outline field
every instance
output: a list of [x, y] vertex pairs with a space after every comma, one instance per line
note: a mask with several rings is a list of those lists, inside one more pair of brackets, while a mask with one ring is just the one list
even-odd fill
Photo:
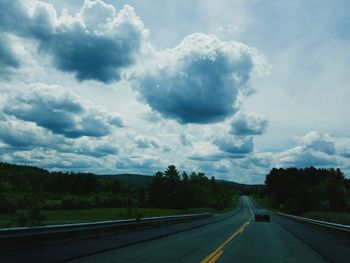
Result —
[[[63, 224], [72, 223], [99, 221], [112, 220], [123, 219], [128, 218], [126, 208], [98, 208], [94, 209], [65, 210], [49, 210], [43, 211], [44, 218], [43, 225]], [[132, 208], [130, 218], [143, 217], [164, 216], [180, 214], [184, 212], [180, 210], [162, 209], [146, 208]], [[18, 226], [15, 215], [0, 215], [0, 227], [11, 227]]]

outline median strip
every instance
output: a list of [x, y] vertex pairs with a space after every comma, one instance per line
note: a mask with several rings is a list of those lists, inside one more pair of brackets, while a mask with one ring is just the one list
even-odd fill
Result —
[[251, 220], [250, 218], [247, 222], [246, 222], [235, 232], [224, 242], [215, 250], [210, 254], [202, 260], [199, 262], [204, 263], [212, 263], [216, 262], [219, 258], [224, 252], [224, 247], [239, 234], [242, 234], [247, 226], [250, 224]]

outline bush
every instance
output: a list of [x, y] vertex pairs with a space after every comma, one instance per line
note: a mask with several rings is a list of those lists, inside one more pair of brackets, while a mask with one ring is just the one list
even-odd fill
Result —
[[16, 213], [15, 218], [16, 223], [20, 225], [21, 226], [34, 226], [42, 224], [45, 217], [42, 213], [41, 207], [38, 205], [33, 205], [33, 206], [25, 210], [21, 210]]
[[15, 202], [4, 195], [0, 195], [0, 214], [11, 214], [15, 212], [16, 210], [16, 206]]
[[62, 208], [62, 201], [60, 200], [46, 200], [44, 203], [44, 204], [43, 208], [49, 210], [57, 210]]
[[75, 197], [70, 195], [66, 195], [64, 196], [63, 197], [61, 201], [62, 207], [64, 209], [73, 209], [77, 208], [77, 201]]
[[288, 199], [287, 200], [285, 205], [285, 209], [287, 213], [296, 214], [299, 212], [299, 209], [296, 201], [290, 198]]
[[29, 224], [29, 212], [26, 210], [20, 210], [16, 212], [15, 216], [15, 220], [18, 225], [23, 226], [28, 226]]

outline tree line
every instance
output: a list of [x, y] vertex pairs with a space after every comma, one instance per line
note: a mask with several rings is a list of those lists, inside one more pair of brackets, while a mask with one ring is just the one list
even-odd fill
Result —
[[308, 167], [303, 169], [295, 168], [278, 168], [273, 168], [266, 177], [265, 184], [265, 194], [270, 198], [272, 206], [283, 210], [289, 213], [300, 214], [304, 212], [315, 210], [346, 211], [350, 211], [350, 180], [345, 178], [344, 173], [338, 168], [336, 169], [332, 168], [328, 169], [320, 168]]
[[194, 172], [189, 175], [184, 171], [181, 175], [174, 165], [170, 165], [163, 173], [159, 171], [153, 176], [152, 183], [150, 187], [150, 203], [152, 207], [167, 208], [185, 209], [199, 207], [208, 207], [220, 210], [229, 207], [233, 197], [237, 193], [236, 189], [227, 185], [217, 183], [214, 177], [209, 178], [203, 173], [196, 173]]
[[51, 210], [60, 209], [76, 209], [114, 207], [141, 207], [187, 209], [196, 207], [210, 207], [216, 209], [224, 209], [230, 205], [235, 189], [217, 182], [213, 176], [210, 180], [202, 173], [193, 173], [189, 175], [184, 171], [181, 175], [175, 166], [171, 165], [163, 172], [156, 172], [149, 184], [139, 185], [130, 185], [113, 177], [108, 179], [91, 173], [50, 172], [41, 168], [4, 163], [0, 163], [0, 214], [10, 214], [23, 209], [34, 211], [41, 209]]

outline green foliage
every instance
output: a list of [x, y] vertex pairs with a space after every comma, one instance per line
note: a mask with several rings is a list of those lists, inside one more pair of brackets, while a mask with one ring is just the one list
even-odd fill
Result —
[[289, 213], [300, 214], [307, 211], [324, 209], [320, 205], [326, 201], [330, 204], [329, 209], [333, 211], [344, 211], [350, 209], [348, 202], [350, 190], [349, 187], [349, 179], [345, 179], [344, 175], [340, 169], [317, 169], [313, 167], [303, 168], [305, 169], [291, 168], [285, 169], [281, 168], [279, 169], [273, 168], [267, 176], [265, 181], [266, 187], [265, 189], [266, 193], [271, 200], [274, 208], [282, 208]]
[[15, 215], [15, 219], [18, 224], [22, 226], [33, 226], [42, 224], [45, 217], [43, 213], [42, 212], [42, 204], [41, 200], [33, 196], [29, 196], [28, 199], [27, 207], [25, 210], [21, 210], [17, 211]]
[[[115, 178], [108, 179], [100, 178], [94, 174], [51, 172], [51, 173], [46, 170], [28, 166], [22, 166], [4, 163], [0, 163], [0, 189], [2, 194], [0, 196], [0, 214], [5, 214], [14, 213], [16, 209], [27, 209], [30, 204], [33, 200], [32, 196], [36, 195], [36, 198], [44, 200], [42, 204], [43, 209], [75, 209], [101, 207], [118, 207], [125, 206], [125, 189], [122, 193], [124, 186]], [[25, 212], [20, 212], [19, 218], [23, 221], [25, 217]]]
[[229, 206], [233, 195], [235, 194], [235, 190], [230, 186], [217, 183], [213, 176], [210, 181], [203, 173], [192, 173], [190, 176], [184, 171], [181, 176], [174, 165], [171, 165], [163, 172], [158, 171], [153, 177], [152, 183], [150, 187], [150, 206], [164, 208], [168, 208], [185, 209], [199, 207], [210, 207], [219, 210], [223, 210]]
[[[142, 208], [152, 207], [166, 209], [185, 209], [194, 208], [223, 210], [228, 208], [232, 203], [232, 198], [237, 192], [236, 185], [217, 181], [213, 177], [209, 179], [204, 173], [193, 173], [189, 175], [185, 172], [180, 173], [174, 165], [170, 165], [164, 172], [158, 172], [152, 177], [146, 179], [139, 175], [125, 175], [126, 181], [117, 180], [115, 176], [98, 176], [88, 173], [72, 173], [52, 172], [34, 167], [0, 163], [0, 215], [9, 216], [14, 213], [12, 220], [19, 225], [33, 225], [45, 222], [43, 215], [48, 215], [45, 211], [59, 211], [63, 210], [72, 212], [84, 209], [101, 209], [125, 207], [129, 204], [129, 208], [122, 217], [128, 216], [138, 218], [149, 216]], [[150, 184], [141, 184], [141, 179]], [[138, 179], [138, 183], [133, 183], [134, 178]]]
[[[123, 219], [128, 218], [126, 208], [94, 208], [92, 209], [62, 210], [42, 210], [41, 212], [44, 218], [41, 224], [49, 225], [56, 224], [63, 224], [83, 222], [99, 221], [112, 220]], [[17, 211], [14, 215], [0, 215], [0, 227], [9, 227], [30, 225], [28, 211], [23, 209]], [[132, 209], [131, 218], [141, 218], [159, 216], [167, 216], [181, 214], [185, 213], [181, 210], [161, 209], [149, 208], [139, 208], [135, 209]], [[24, 219], [19, 219], [21, 217]]]
[[3, 194], [1, 194], [0, 197], [0, 214], [11, 214], [15, 212], [16, 210], [16, 206], [15, 202], [5, 195]]

